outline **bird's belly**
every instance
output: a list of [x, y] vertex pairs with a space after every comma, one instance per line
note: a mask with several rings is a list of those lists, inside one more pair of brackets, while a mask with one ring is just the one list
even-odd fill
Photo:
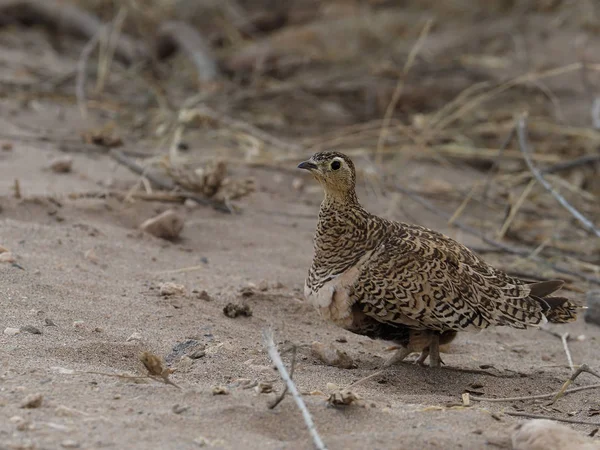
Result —
[[352, 307], [356, 300], [352, 297], [350, 288], [355, 282], [359, 275], [359, 271], [358, 267], [353, 267], [324, 284], [320, 289], [314, 291], [307, 285], [305, 285], [305, 297], [317, 310], [324, 319], [330, 321], [343, 328], [350, 330], [354, 327], [354, 313]]

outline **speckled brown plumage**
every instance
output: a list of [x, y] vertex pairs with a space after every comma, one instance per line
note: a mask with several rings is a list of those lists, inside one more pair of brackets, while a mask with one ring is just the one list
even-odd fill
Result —
[[550, 296], [563, 285], [561, 281], [527, 283], [492, 267], [461, 244], [442, 234], [420, 226], [386, 220], [368, 213], [360, 204], [355, 194], [355, 168], [350, 158], [338, 152], [320, 152], [298, 166], [311, 172], [324, 188], [325, 196], [321, 205], [314, 242], [314, 258], [305, 283], [305, 295], [325, 318], [353, 332], [375, 338], [394, 341], [403, 347], [388, 363], [400, 360], [413, 351], [422, 351], [420, 362], [430, 355], [430, 365], [439, 366], [438, 344], [450, 342], [458, 331], [480, 330], [492, 326], [508, 326], [519, 328], [541, 325], [547, 321], [561, 323], [576, 319], [576, 307], [565, 298]]

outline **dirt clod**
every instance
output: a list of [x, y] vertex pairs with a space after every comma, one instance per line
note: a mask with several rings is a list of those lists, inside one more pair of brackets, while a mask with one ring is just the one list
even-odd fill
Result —
[[26, 332], [32, 334], [36, 334], [40, 335], [43, 333], [36, 327], [31, 325], [27, 325], [22, 327], [19, 329], [23, 332]]
[[35, 394], [31, 394], [27, 395], [20, 405], [21, 408], [33, 409], [41, 407], [43, 401], [43, 397], [42, 394], [36, 393]]
[[229, 302], [223, 309], [223, 313], [228, 317], [232, 318], [236, 318], [240, 316], [249, 317], [253, 314], [251, 309], [248, 304], [237, 304]]
[[172, 210], [168, 210], [158, 215], [147, 220], [140, 225], [141, 230], [160, 238], [171, 240], [178, 238], [184, 227], [184, 219], [176, 212]]

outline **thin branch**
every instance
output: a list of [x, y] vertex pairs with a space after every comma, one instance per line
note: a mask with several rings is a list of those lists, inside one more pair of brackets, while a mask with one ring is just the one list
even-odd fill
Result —
[[[595, 372], [591, 370], [587, 364], [582, 364], [577, 370], [572, 373], [571, 377], [567, 380], [565, 382], [561, 388], [554, 396], [549, 404], [550, 405], [554, 404], [558, 399], [565, 395], [566, 392], [568, 392], [567, 389], [575, 380], [580, 374], [584, 372], [589, 373], [599, 378], [600, 378], [600, 375]], [[566, 342], [566, 338], [565, 340], [562, 342]]]
[[[290, 371], [289, 375], [291, 380], [292, 380], [295, 368], [296, 359], [297, 351], [297, 346], [294, 345], [292, 348], [292, 360], [290, 366]], [[281, 394], [269, 405], [269, 409], [274, 409], [284, 398], [287, 393], [288, 389], [287, 383]]]
[[564, 418], [558, 418], [535, 414], [531, 414], [522, 412], [514, 412], [508, 411], [503, 413], [510, 416], [521, 417], [536, 419], [546, 419], [561, 422], [586, 425], [600, 426], [600, 422], [595, 422]]
[[567, 357], [567, 359], [571, 372], [575, 372], [575, 371], [571, 354], [568, 344], [567, 340], [569, 336], [569, 332], [565, 332], [565, 333], [561, 335], [561, 341], [565, 352]]
[[402, 93], [404, 86], [404, 79], [410, 70], [430, 30], [433, 23], [433, 19], [428, 19], [425, 24], [415, 44], [412, 48], [404, 65], [402, 75], [397, 83], [390, 102], [387, 107], [384, 115], [382, 127], [379, 136], [376, 149], [377, 159], [377, 163], [381, 165], [382, 159], [381, 149], [382, 151], [385, 139], [387, 136], [390, 122], [394, 111]]
[[81, 114], [84, 119], [87, 117], [87, 108], [85, 92], [86, 76], [87, 65], [89, 58], [101, 39], [106, 34], [106, 27], [102, 26], [92, 37], [86, 44], [82, 50], [77, 65], [76, 88], [76, 98]]
[[287, 388], [291, 393], [296, 403], [302, 414], [307, 427], [313, 439], [315, 447], [319, 450], [326, 450], [326, 447], [318, 433], [316, 427], [308, 410], [301, 396], [286, 369], [274, 343], [273, 334], [270, 329], [265, 329], [263, 332], [263, 339], [270, 357], [277, 368], [281, 377], [286, 384]]
[[[494, 398], [484, 397], [470, 396], [470, 400], [476, 401], [496, 403], [506, 402], [523, 401], [529, 400], [550, 399], [554, 397], [557, 393], [550, 393], [548, 394], [543, 394], [527, 396], [517, 397], [508, 397]], [[594, 384], [568, 389], [563, 392], [563, 395], [587, 390], [596, 389], [600, 388], [600, 383]]]
[[596, 228], [594, 224], [574, 207], [563, 197], [557, 192], [547, 180], [545, 180], [540, 170], [535, 167], [531, 159], [531, 154], [528, 143], [526, 130], [527, 124], [527, 119], [524, 114], [517, 122], [517, 133], [520, 149], [528, 167], [537, 180], [549, 191], [562, 206], [566, 209], [586, 228], [594, 233], [598, 237], [600, 237], [600, 229]]

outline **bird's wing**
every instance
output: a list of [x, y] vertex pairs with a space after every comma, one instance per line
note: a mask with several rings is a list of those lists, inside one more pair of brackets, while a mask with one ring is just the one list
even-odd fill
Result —
[[508, 325], [518, 328], [539, 325], [546, 322], [543, 302], [530, 297], [532, 287], [490, 266], [461, 244], [443, 235], [422, 227], [399, 224], [361, 269], [360, 274], [353, 287], [353, 296], [365, 314], [384, 323], [397, 323], [415, 327], [439, 330], [474, 330], [486, 328], [490, 325]]

